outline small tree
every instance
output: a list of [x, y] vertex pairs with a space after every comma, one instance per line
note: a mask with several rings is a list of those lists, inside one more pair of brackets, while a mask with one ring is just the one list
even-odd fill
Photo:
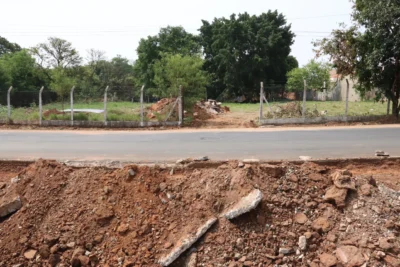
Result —
[[207, 72], [203, 71], [203, 60], [197, 56], [188, 56], [164, 54], [161, 60], [157, 61], [154, 67], [155, 72], [155, 76], [154, 80], [156, 85], [158, 88], [156, 92], [152, 92], [159, 97], [169, 97], [170, 94], [174, 95], [178, 95], [179, 86], [181, 85], [184, 87], [185, 105], [190, 108], [194, 101], [206, 97], [206, 87], [209, 83], [210, 80]]
[[307, 82], [307, 89], [319, 89], [323, 88], [324, 82], [328, 84], [330, 79], [329, 72], [331, 70], [331, 66], [326, 63], [317, 62], [313, 60], [306, 65], [302, 68], [296, 68], [291, 71], [287, 74], [288, 81], [287, 82], [287, 89], [290, 91], [300, 91], [304, 89], [304, 80], [308, 81]]
[[64, 102], [70, 92], [71, 88], [74, 86], [75, 82], [74, 78], [70, 77], [64, 69], [60, 68], [55, 68], [57, 69], [52, 70], [52, 81], [50, 85], [51, 89], [55, 92], [56, 92], [62, 103], [62, 108], [64, 111]]

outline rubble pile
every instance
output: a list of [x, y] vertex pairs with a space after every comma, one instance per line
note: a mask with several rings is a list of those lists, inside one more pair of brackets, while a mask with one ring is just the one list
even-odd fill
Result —
[[198, 101], [196, 104], [196, 106], [206, 111], [207, 113], [215, 115], [217, 114], [230, 112], [230, 111], [229, 107], [225, 106], [222, 106], [222, 103], [216, 101], [216, 100], [209, 99], [206, 101]]
[[[351, 162], [346, 166], [325, 165], [308, 162], [298, 165], [287, 163], [272, 165], [253, 161], [249, 162], [182, 162], [176, 165], [144, 166], [127, 166], [121, 169], [93, 168], [75, 168], [53, 161], [39, 160], [19, 172], [11, 179], [0, 165], [0, 174], [8, 179], [0, 179], [0, 209], [8, 202], [19, 199], [21, 204], [0, 220], [0, 266], [231, 266], [322, 266], [400, 266], [400, 168], [399, 161], [392, 161], [389, 166], [383, 159], [379, 166], [364, 167]], [[379, 167], [386, 172], [390, 168], [390, 183], [380, 174]]]

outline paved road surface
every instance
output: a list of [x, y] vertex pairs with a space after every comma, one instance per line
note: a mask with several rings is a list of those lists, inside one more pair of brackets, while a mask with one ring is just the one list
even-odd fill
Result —
[[379, 149], [387, 151], [393, 156], [400, 156], [400, 127], [392, 126], [364, 128], [360, 127], [344, 128], [275, 129], [195, 131], [128, 132], [96, 131], [18, 131], [10, 130], [0, 131], [0, 159], [24, 159], [49, 158], [63, 160], [126, 160], [148, 162], [175, 161], [180, 158], [206, 156], [216, 160], [254, 158], [270, 160], [296, 159], [303, 154], [315, 158], [357, 157], [369, 157], [374, 155], [375, 150]]

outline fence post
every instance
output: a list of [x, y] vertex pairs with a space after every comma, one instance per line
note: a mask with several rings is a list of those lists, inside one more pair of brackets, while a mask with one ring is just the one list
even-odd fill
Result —
[[179, 126], [181, 126], [183, 125], [184, 117], [184, 111], [183, 94], [183, 88], [181, 84], [179, 87], [179, 113], [178, 111], [179, 119]]
[[8, 114], [8, 123], [12, 122], [11, 121], [11, 104], [10, 95], [12, 89], [13, 89], [12, 85], [8, 90], [7, 97]]
[[43, 112], [42, 107], [42, 93], [44, 89], [44, 87], [41, 87], [41, 88], [39, 92], [39, 125], [42, 126], [42, 110]]
[[390, 98], [388, 98], [387, 111], [387, 115], [391, 114], [390, 113], [390, 106], [391, 102]]
[[263, 103], [264, 99], [263, 101], [264, 95], [264, 85], [262, 81], [260, 84], [260, 105], [259, 118], [259, 122], [260, 126], [262, 124], [263, 110]]
[[306, 104], [307, 84], [306, 80], [304, 80], [304, 86], [303, 101], [302, 114], [302, 116], [305, 120]]
[[71, 107], [70, 106], [71, 112], [71, 126], [75, 125], [74, 124], [74, 106], [73, 95], [75, 87], [76, 86], [73, 86], [70, 93], [70, 97]]
[[107, 95], [109, 87], [108, 85], [105, 90], [104, 97], [104, 126], [107, 126]]
[[349, 94], [349, 82], [347, 78], [346, 81], [346, 85], [347, 83], [346, 90], [346, 105], [345, 112], [346, 122], [347, 120], [348, 114], [348, 110]]
[[141, 118], [140, 125], [142, 128], [144, 125], [144, 102], [143, 104], [144, 100], [144, 84], [141, 88], [140, 95], [140, 114]]

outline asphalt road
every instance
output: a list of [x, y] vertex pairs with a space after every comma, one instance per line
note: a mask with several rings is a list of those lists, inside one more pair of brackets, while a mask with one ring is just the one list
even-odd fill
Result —
[[376, 149], [387, 151], [393, 156], [400, 156], [400, 127], [390, 126], [391, 127], [310, 128], [239, 130], [190, 131], [132, 132], [94, 131], [31, 131], [9, 130], [0, 131], [0, 159], [17, 159], [21, 160], [43, 158], [63, 160], [122, 160], [142, 162], [153, 162], [174, 161], [180, 158], [207, 156], [214, 160], [256, 158], [268, 160], [294, 160], [303, 155], [315, 158], [368, 157], [373, 156]]

